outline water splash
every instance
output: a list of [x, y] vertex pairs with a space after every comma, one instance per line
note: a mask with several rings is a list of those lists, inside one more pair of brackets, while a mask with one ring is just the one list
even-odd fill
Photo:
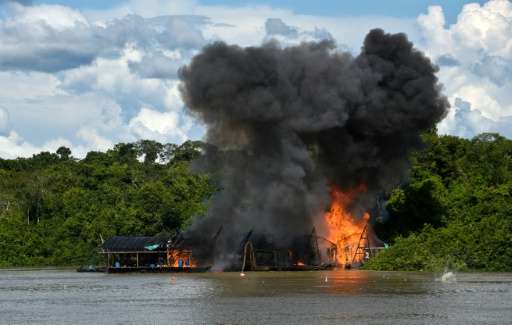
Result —
[[445, 265], [444, 271], [440, 278], [436, 279], [438, 281], [445, 283], [453, 283], [457, 282], [456, 274], [453, 272], [448, 270], [450, 269], [446, 266]]

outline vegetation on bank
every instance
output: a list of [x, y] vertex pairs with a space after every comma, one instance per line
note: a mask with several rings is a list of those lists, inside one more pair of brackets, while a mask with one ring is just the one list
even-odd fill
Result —
[[[0, 266], [74, 265], [98, 262], [97, 249], [102, 239], [115, 235], [153, 235], [163, 232], [171, 233], [188, 225], [192, 216], [203, 214], [213, 189], [206, 175], [195, 175], [190, 170], [190, 162], [200, 154], [201, 142], [187, 142], [180, 146], [149, 141], [141, 141], [130, 144], [119, 144], [107, 153], [91, 152], [82, 160], [74, 159], [69, 149], [62, 147], [55, 153], [44, 152], [27, 159], [0, 160]], [[367, 263], [366, 268], [380, 270], [442, 270], [445, 266], [460, 270], [512, 271], [512, 141], [495, 134], [483, 134], [470, 140], [455, 137], [426, 134], [425, 138], [426, 148], [412, 156], [409, 182], [392, 192], [386, 205], [388, 215], [374, 226], [378, 235], [392, 246]]]
[[212, 191], [206, 176], [192, 174], [189, 169], [190, 161], [199, 154], [200, 142], [187, 142], [180, 146], [169, 144], [165, 145], [152, 141], [141, 141], [130, 144], [119, 144], [107, 153], [91, 152], [82, 160], [73, 159], [70, 149], [62, 147], [55, 153], [43, 152], [28, 159], [0, 160], [0, 266], [78, 265], [84, 263], [96, 263], [98, 258], [97, 250], [102, 238], [107, 238], [114, 235], [154, 235], [161, 232], [171, 232], [186, 225], [192, 216], [204, 213], [206, 201]]
[[512, 271], [512, 141], [497, 134], [483, 134], [469, 140], [451, 136], [438, 136], [430, 134], [425, 136], [426, 149], [414, 154], [412, 158], [412, 166], [408, 183], [392, 193], [386, 205], [389, 216], [386, 222], [375, 224], [378, 235], [392, 244], [391, 248], [381, 253], [367, 264], [365, 268], [380, 270], [420, 270], [439, 271], [446, 267], [459, 270]]

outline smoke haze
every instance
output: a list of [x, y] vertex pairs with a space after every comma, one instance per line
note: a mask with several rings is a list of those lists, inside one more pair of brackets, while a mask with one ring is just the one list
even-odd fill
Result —
[[432, 128], [446, 115], [449, 105], [435, 75], [437, 69], [427, 57], [413, 47], [404, 34], [387, 34], [378, 29], [368, 32], [359, 56], [339, 52], [332, 41], [314, 42], [283, 48], [276, 42], [266, 43], [259, 47], [244, 48], [219, 42], [207, 46], [185, 67], [180, 70], [181, 90], [189, 111], [206, 125], [208, 145], [202, 158], [196, 162], [198, 168], [209, 173], [220, 189], [210, 202], [208, 214], [193, 225], [191, 232], [213, 233], [222, 225], [224, 234], [220, 247], [233, 247], [249, 231], [266, 234], [277, 240], [284, 240], [309, 232], [328, 207], [330, 185], [334, 184], [346, 190], [365, 183], [367, 190], [352, 207], [354, 212], [373, 209], [378, 194], [385, 193], [405, 179], [408, 163], [408, 153], [421, 146], [420, 134]]

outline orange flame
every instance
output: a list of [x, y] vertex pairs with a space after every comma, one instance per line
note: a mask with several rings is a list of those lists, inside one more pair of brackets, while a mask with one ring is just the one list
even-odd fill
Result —
[[324, 213], [328, 231], [326, 238], [336, 245], [336, 249], [334, 257], [338, 265], [347, 265], [353, 262], [362, 262], [364, 254], [357, 250], [359, 246], [365, 246], [366, 242], [360, 242], [364, 239], [363, 235], [370, 216], [368, 212], [364, 213], [363, 218], [359, 218], [353, 215], [349, 210], [350, 205], [359, 193], [366, 191], [366, 185], [361, 185], [351, 190], [346, 192], [341, 191], [338, 187], [332, 185], [331, 192], [331, 206], [328, 212]]
[[192, 251], [188, 250], [184, 250], [174, 249], [168, 251], [168, 256], [169, 266], [172, 267], [186, 267], [184, 268], [192, 267], [196, 267], [196, 263], [195, 262], [192, 258]]

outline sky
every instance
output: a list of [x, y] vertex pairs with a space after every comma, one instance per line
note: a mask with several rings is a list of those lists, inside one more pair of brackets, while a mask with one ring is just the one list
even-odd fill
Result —
[[[357, 1], [349, 0], [327, 0], [322, 1], [300, 0], [247, 1], [235, 0], [204, 0], [199, 3], [206, 5], [221, 5], [234, 7], [244, 5], [264, 4], [276, 8], [287, 8], [297, 14], [321, 16], [350, 16], [363, 15], [367, 16], [376, 15], [400, 17], [414, 17], [427, 10], [429, 6], [438, 5], [443, 5], [444, 11], [448, 22], [454, 22], [463, 5], [472, 2], [465, 0], [452, 0], [448, 1], [444, 0], [435, 1], [429, 0], [392, 0], [388, 1], [370, 0], [361, 0]], [[107, 1], [101, 0], [60, 0], [56, 1], [38, 1], [34, 3], [46, 3], [66, 5], [80, 10], [95, 9], [104, 9], [123, 4], [122, 0]], [[481, 1], [472, 1], [481, 4], [486, 3], [483, 0]]]
[[381, 28], [388, 32], [403, 32], [439, 66], [438, 78], [451, 105], [450, 114], [437, 126], [440, 133], [470, 138], [482, 132], [499, 132], [512, 139], [512, 29], [512, 3], [508, 0], [474, 1], [381, 0], [337, 1], [275, 0], [269, 1], [197, 0], [118, 0], [110, 1], [88, 0], [19, 1], [0, 0], [0, 133], [0, 158], [28, 157], [41, 151], [53, 151], [63, 145], [71, 148], [75, 157], [82, 157], [90, 150], [106, 151], [117, 143], [147, 139], [176, 143], [204, 137], [204, 129], [193, 117], [188, 115], [180, 96], [177, 71], [207, 44], [219, 40], [242, 46], [255, 46], [275, 38], [285, 47], [305, 41], [335, 40], [338, 51], [346, 51], [357, 55], [365, 35], [371, 28]]

